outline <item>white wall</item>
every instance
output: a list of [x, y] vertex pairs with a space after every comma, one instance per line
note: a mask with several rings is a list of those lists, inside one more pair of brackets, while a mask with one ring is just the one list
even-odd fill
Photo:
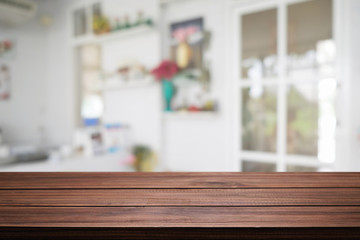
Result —
[[75, 122], [75, 102], [76, 84], [73, 78], [73, 74], [71, 71], [71, 59], [73, 53], [69, 43], [69, 35], [71, 31], [69, 28], [69, 22], [67, 8], [72, 1], [71, 0], [51, 1], [41, 0], [45, 1], [39, 4], [47, 6], [43, 14], [49, 14], [53, 19], [53, 23], [47, 30], [47, 39], [46, 58], [47, 62], [46, 75], [47, 82], [46, 89], [46, 101], [47, 105], [46, 120], [46, 131], [48, 143], [52, 145], [67, 144], [71, 143], [73, 129]]
[[344, 0], [339, 2], [337, 6], [340, 11], [339, 39], [340, 43], [338, 54], [338, 60], [341, 67], [339, 74], [339, 79], [340, 83], [337, 97], [338, 101], [337, 106], [338, 121], [336, 149], [336, 171], [360, 171], [360, 163], [359, 159], [360, 151], [360, 106], [359, 108], [360, 98], [359, 92], [360, 86], [359, 78], [360, 74], [360, 44], [360, 33], [358, 24], [360, 20], [360, 1], [354, 0]]
[[41, 140], [41, 132], [45, 124], [44, 120], [46, 108], [45, 94], [46, 90], [46, 78], [45, 74], [46, 62], [46, 58], [45, 47], [47, 43], [46, 38], [46, 29], [42, 27], [36, 18], [23, 25], [12, 28], [3, 26], [0, 26], [0, 38], [5, 37], [12, 37], [16, 42], [16, 47], [15, 58], [7, 60], [0, 58], [0, 65], [5, 64], [10, 67], [11, 79], [11, 95], [9, 100], [0, 100], [0, 127], [4, 132], [4, 140], [11, 144], [28, 144], [32, 143], [39, 144]]
[[[348, 116], [350, 124], [348, 133], [349, 135], [350, 152], [349, 156], [350, 160], [348, 164], [345, 168], [349, 171], [360, 171], [360, 123], [360, 80], [360, 32], [359, 28], [360, 18], [360, 1], [356, 0], [350, 0], [349, 11], [350, 9], [349, 30], [350, 34], [349, 39], [350, 48], [349, 54], [350, 83], [349, 87], [350, 91], [348, 98], [349, 98], [349, 106], [346, 107], [349, 109]], [[337, 160], [342, 161], [342, 158]]]
[[[70, 52], [67, 41], [68, 37], [67, 18], [66, 6], [71, 1], [55, 1], [37, 0], [38, 8], [38, 12], [35, 18], [25, 24], [9, 28], [0, 28], [0, 35], [11, 36], [15, 37], [17, 46], [15, 60], [11, 60], [7, 61], [11, 70], [11, 97], [9, 101], [4, 101], [0, 102], [0, 126], [4, 129], [5, 141], [10, 144], [36, 144], [55, 145], [68, 143], [71, 139], [73, 119], [73, 94], [74, 90], [69, 66]], [[41, 23], [41, 17], [47, 15], [53, 19], [52, 25], [48, 28]]]

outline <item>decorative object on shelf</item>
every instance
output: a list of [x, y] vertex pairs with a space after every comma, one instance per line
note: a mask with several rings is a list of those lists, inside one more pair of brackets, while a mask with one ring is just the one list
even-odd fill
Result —
[[178, 73], [179, 69], [175, 62], [174, 62], [167, 60], [163, 60], [160, 64], [159, 66], [154, 69], [153, 69], [151, 73], [155, 76], [157, 80], [170, 79], [171, 79]]
[[8, 100], [10, 97], [10, 71], [7, 65], [3, 65], [1, 66], [0, 67], [0, 100]]
[[172, 106], [175, 111], [182, 111], [197, 112], [210, 111], [214, 112], [218, 110], [218, 108], [215, 100], [211, 93], [205, 90], [201, 82], [192, 80], [185, 77], [185, 78], [181, 77], [181, 72], [173, 78], [173, 82], [175, 86], [176, 90], [176, 94], [172, 101]]
[[87, 34], [88, 24], [88, 17], [86, 12], [86, 8], [81, 8], [74, 11], [73, 23], [74, 31], [74, 36], [77, 37], [82, 36]]
[[92, 132], [90, 135], [92, 146], [92, 150], [94, 155], [100, 155], [104, 154], [103, 136], [102, 132], [100, 131], [95, 131], [97, 132]]
[[170, 80], [166, 80], [166, 79], [162, 81], [162, 85], [163, 93], [165, 101], [165, 111], [172, 111], [171, 105], [171, 101], [173, 97], [175, 92], [175, 88], [172, 81]]
[[147, 73], [145, 66], [135, 59], [126, 59], [119, 64], [118, 73], [121, 79], [126, 80], [124, 81], [134, 80], [132, 81], [138, 80], [142, 80], [146, 77]]
[[117, 31], [122, 29], [123, 27], [121, 22], [119, 18], [115, 18], [115, 24], [112, 29], [112, 31]]
[[181, 70], [200, 69], [202, 68], [203, 52], [203, 41], [204, 37], [203, 24], [203, 19], [201, 18], [194, 19], [185, 21], [171, 24], [170, 28], [171, 32], [171, 59], [175, 61]]
[[131, 133], [130, 128], [127, 124], [113, 123], [107, 123], [106, 125], [105, 123], [104, 134], [104, 142], [106, 150], [109, 153], [117, 153], [121, 151], [124, 151], [129, 150], [131, 142], [130, 143], [131, 136], [130, 138]]
[[139, 10], [137, 14], [137, 18], [136, 22], [132, 25], [134, 27], [142, 25], [146, 25], [151, 26], [153, 25], [153, 22], [151, 18], [145, 18], [144, 15], [143, 11]]
[[145, 146], [138, 145], [134, 147], [132, 152], [134, 157], [133, 166], [137, 172], [152, 172], [157, 162], [157, 158], [156, 155], [150, 148]]
[[129, 21], [129, 17], [130, 16], [126, 15], [124, 17], [124, 28], [127, 29], [131, 27], [130, 20]]
[[146, 25], [151, 26], [153, 25], [153, 22], [151, 18], [149, 18], [145, 19], [144, 16], [143, 12], [142, 11], [138, 11], [138, 14], [136, 24], [135, 22], [134, 26]]
[[15, 45], [14, 41], [7, 38], [5, 39], [0, 39], [0, 59], [3, 58], [9, 59], [13, 59], [14, 58], [15, 50]]
[[175, 88], [172, 79], [178, 72], [178, 67], [175, 62], [164, 60], [160, 65], [151, 72], [156, 78], [157, 80], [162, 82], [162, 86], [163, 94], [165, 102], [165, 111], [172, 111], [171, 105], [171, 101], [173, 97], [175, 92]]
[[150, 18], [149, 18], [145, 21], [146, 25], [151, 26], [155, 25], [154, 24], [152, 19]]
[[116, 17], [113, 24], [112, 23], [112, 28], [111, 28], [113, 32], [116, 31], [120, 31], [138, 27], [143, 26], [153, 26], [153, 22], [151, 18], [145, 18], [143, 12], [144, 11], [138, 11], [136, 21], [134, 22], [131, 21], [129, 15], [127, 14], [122, 17], [123, 18]]
[[110, 24], [109, 18], [102, 13], [102, 10], [101, 3], [96, 3], [92, 5], [92, 10], [93, 28], [93, 33], [97, 35], [104, 34], [109, 32], [112, 30]]
[[138, 26], [145, 23], [145, 22], [144, 18], [143, 13], [142, 11], [138, 11], [137, 18], [136, 22], [135, 22], [134, 26]]
[[212, 100], [207, 100], [204, 105], [203, 107], [203, 111], [214, 111], [212, 112], [218, 111], [218, 106], [216, 101]]
[[90, 22], [93, 34], [97, 35], [101, 35], [106, 34], [112, 32], [121, 31], [142, 26], [153, 26], [153, 20], [149, 17], [145, 17], [143, 11], [139, 10], [135, 21], [130, 21], [130, 14], [126, 14], [122, 16], [111, 16], [103, 13], [101, 4], [102, 3], [98, 2], [88, 6], [81, 8], [75, 10], [73, 14], [74, 36], [77, 37], [85, 36], [89, 33], [88, 30], [89, 19], [93, 19]]
[[102, 3], [98, 2], [91, 5], [76, 9], [73, 13], [73, 20], [74, 36], [79, 37], [84, 36], [89, 34], [89, 23], [92, 30], [93, 35], [101, 35], [106, 34], [112, 32], [120, 31], [141, 26], [153, 26], [153, 21], [151, 17], [146, 17], [141, 10], [138, 11], [136, 20], [133, 22], [130, 21], [130, 13], [122, 16], [110, 16], [103, 13], [102, 8]]
[[203, 55], [205, 51], [210, 48], [211, 33], [204, 30], [203, 18], [197, 18], [180, 22], [174, 23], [170, 25], [170, 51], [171, 59], [176, 62], [180, 69], [180, 74], [182, 78], [186, 78], [197, 81], [201, 83], [205, 91], [210, 91], [210, 70], [209, 72], [210, 61], [204, 61]]
[[122, 60], [119, 64], [115, 73], [107, 73], [103, 74], [104, 85], [105, 84], [104, 88], [109, 89], [124, 86], [147, 84], [153, 82], [153, 79], [149, 73], [145, 66], [135, 59], [131, 58], [127, 58]]
[[111, 31], [110, 22], [109, 24], [109, 19], [105, 16], [94, 16], [93, 21], [93, 29], [94, 33], [98, 35], [107, 33]]
[[90, 157], [94, 155], [93, 150], [91, 136], [93, 130], [89, 128], [79, 128], [74, 130], [73, 137], [72, 145], [74, 150], [74, 154], [80, 156], [85, 156]]

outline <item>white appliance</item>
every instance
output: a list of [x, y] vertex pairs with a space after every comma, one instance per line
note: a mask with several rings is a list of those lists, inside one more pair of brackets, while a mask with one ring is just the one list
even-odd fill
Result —
[[14, 26], [12, 25], [17, 25], [23, 23], [27, 21], [31, 18], [35, 16], [37, 10], [37, 6], [35, 2], [30, 0], [0, 0], [0, 24], [5, 25]]

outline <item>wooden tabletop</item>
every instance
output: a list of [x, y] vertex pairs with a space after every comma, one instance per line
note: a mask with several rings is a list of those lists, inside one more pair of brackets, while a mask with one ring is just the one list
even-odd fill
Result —
[[18, 228], [31, 232], [33, 228], [64, 229], [96, 229], [100, 228], [121, 229], [146, 229], [150, 232], [159, 229], [172, 229], [176, 232], [185, 229], [214, 229], [227, 228], [229, 232], [239, 229], [246, 229], [251, 232], [251, 229], [294, 229], [322, 229], [330, 234], [337, 229], [342, 231], [342, 237], [347, 232], [353, 237], [360, 233], [360, 173], [0, 173], [0, 228], [13, 233]]

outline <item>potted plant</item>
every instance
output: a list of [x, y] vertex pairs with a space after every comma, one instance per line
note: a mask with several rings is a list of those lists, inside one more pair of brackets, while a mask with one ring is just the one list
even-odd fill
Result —
[[136, 171], [141, 172], [151, 172], [155, 169], [154, 168], [157, 163], [157, 159], [156, 155], [149, 147], [140, 145], [135, 145], [132, 150], [132, 153], [124, 159], [124, 164], [132, 166]]

